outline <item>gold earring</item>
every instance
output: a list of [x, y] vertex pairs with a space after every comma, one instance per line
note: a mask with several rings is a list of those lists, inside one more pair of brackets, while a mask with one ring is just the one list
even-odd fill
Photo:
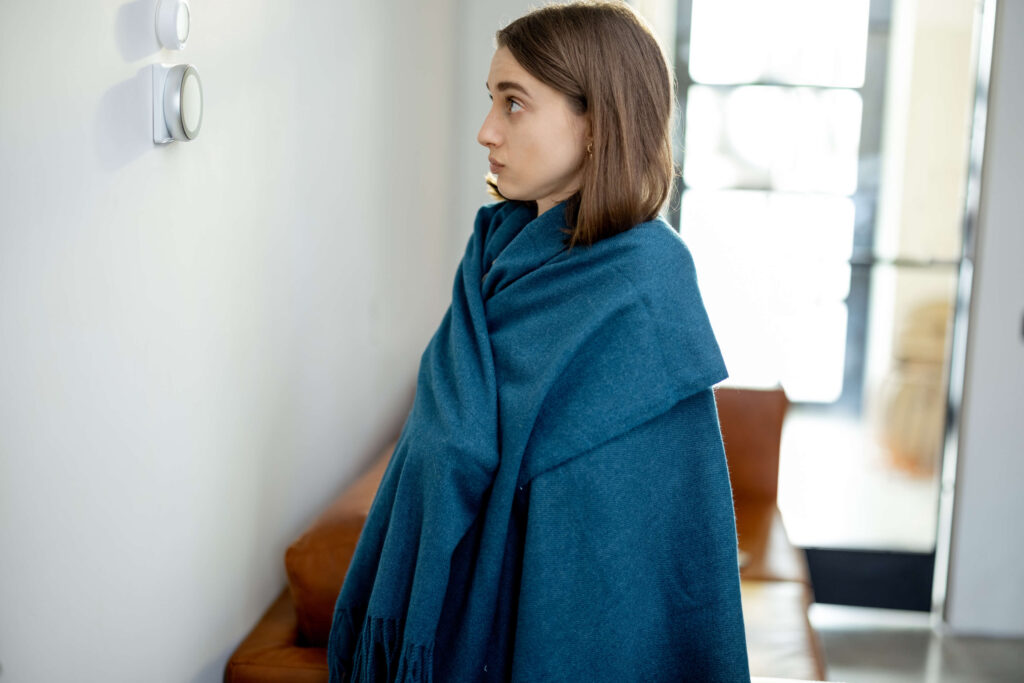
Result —
[[588, 143], [587, 150], [588, 156], [593, 159], [592, 143]]

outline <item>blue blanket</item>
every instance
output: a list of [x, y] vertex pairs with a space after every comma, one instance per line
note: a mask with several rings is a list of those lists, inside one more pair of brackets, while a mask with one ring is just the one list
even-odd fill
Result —
[[336, 604], [328, 649], [331, 681], [744, 680], [748, 678], [731, 492], [711, 386], [727, 375], [698, 291], [692, 260], [678, 235], [660, 218], [588, 247], [565, 248], [564, 203], [538, 217], [533, 204], [511, 201], [482, 206], [457, 273], [451, 305], [421, 358], [415, 400], [373, 503]]

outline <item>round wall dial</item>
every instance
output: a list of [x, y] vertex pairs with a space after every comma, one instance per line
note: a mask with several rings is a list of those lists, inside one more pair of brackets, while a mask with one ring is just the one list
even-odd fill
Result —
[[159, 0], [156, 12], [156, 30], [158, 38], [165, 48], [176, 50], [183, 49], [187, 41], [190, 30], [190, 7], [187, 0]]
[[196, 138], [201, 128], [203, 116], [203, 94], [201, 78], [194, 65], [183, 64], [169, 66], [153, 65], [153, 85], [154, 141], [158, 143], [177, 141], [188, 141]]

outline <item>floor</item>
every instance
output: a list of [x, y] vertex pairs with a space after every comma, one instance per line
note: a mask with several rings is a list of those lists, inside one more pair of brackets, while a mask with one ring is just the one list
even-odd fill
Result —
[[[930, 552], [936, 545], [938, 478], [936, 468], [916, 472], [900, 466], [884, 449], [873, 421], [836, 418], [791, 406], [783, 431], [778, 500], [790, 538], [796, 546], [879, 549]], [[928, 613], [816, 604], [810, 608], [810, 619], [821, 640], [827, 664], [828, 681], [851, 683], [1024, 683], [1024, 640], [952, 636], [942, 632], [941, 624], [934, 629]]]
[[792, 405], [783, 427], [780, 461], [778, 502], [790, 540], [799, 547], [893, 550], [930, 553], [935, 547], [938, 509], [939, 481], [937, 468], [915, 472], [899, 466], [883, 447], [875, 424], [870, 420], [857, 420], [832, 416]]
[[1024, 680], [1024, 640], [965, 637], [941, 635], [931, 627], [929, 615], [921, 613], [815, 604], [810, 609], [810, 619], [821, 639], [827, 663], [829, 681], [852, 683], [1019, 683]]

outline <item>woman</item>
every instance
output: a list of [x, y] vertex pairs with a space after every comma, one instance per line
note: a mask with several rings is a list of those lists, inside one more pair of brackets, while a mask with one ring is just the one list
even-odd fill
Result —
[[457, 274], [451, 306], [422, 357], [414, 404], [382, 480], [337, 602], [328, 651], [332, 680], [469, 681], [657, 680], [736, 681], [748, 679], [731, 492], [711, 386], [726, 375], [695, 281], [691, 258], [675, 232], [656, 215], [668, 196], [673, 172], [669, 126], [673, 97], [669, 72], [652, 33], [624, 3], [579, 3], [538, 9], [499, 31], [487, 83], [493, 103], [477, 138], [489, 150], [491, 191], [505, 200], [482, 207]]

